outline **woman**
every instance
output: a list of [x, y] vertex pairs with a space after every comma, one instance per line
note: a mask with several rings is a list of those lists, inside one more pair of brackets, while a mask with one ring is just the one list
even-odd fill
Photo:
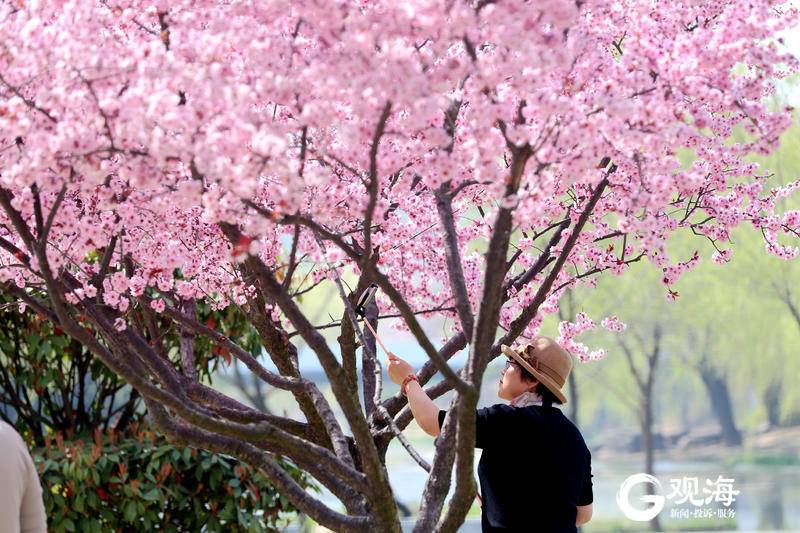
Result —
[[47, 533], [47, 520], [44, 506], [42, 489], [35, 464], [24, 440], [13, 427], [0, 419], [0, 533]]
[[[501, 531], [538, 532], [571, 532], [591, 518], [593, 495], [592, 490], [591, 455], [579, 430], [556, 406], [566, 403], [566, 398], [561, 390], [572, 368], [572, 359], [569, 353], [549, 337], [539, 336], [516, 349], [502, 344], [502, 352], [509, 357], [499, 380], [498, 396], [511, 404], [499, 404], [476, 410], [476, 447], [482, 449], [478, 470], [482, 501], [482, 531], [487, 532]], [[400, 358], [390, 354], [388, 365], [389, 377], [402, 388], [415, 419], [422, 429], [431, 436], [438, 436], [447, 413], [436, 406], [419, 384], [411, 366]]]

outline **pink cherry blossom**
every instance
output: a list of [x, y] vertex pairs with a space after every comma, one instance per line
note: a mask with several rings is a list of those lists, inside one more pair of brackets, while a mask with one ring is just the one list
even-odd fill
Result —
[[612, 316], [604, 318], [601, 322], [602, 326], [610, 331], [619, 332], [624, 331], [627, 326], [622, 322], [619, 319], [616, 315], [612, 315]]
[[[381, 312], [404, 315], [394, 326], [415, 338], [451, 384], [457, 383], [413, 317], [445, 317], [453, 326], [445, 338], [474, 340], [462, 323], [483, 309], [490, 326], [513, 340], [538, 334], [568, 288], [593, 288], [601, 275], [626, 275], [630, 264], [644, 259], [660, 269], [668, 300], [679, 297], [673, 286], [704, 258], [727, 263], [733, 230], [744, 227], [763, 236], [765, 252], [790, 261], [799, 256], [800, 214], [784, 207], [800, 185], [746, 160], [750, 154], [770, 154], [792, 122], [792, 108], [772, 105], [777, 80], [796, 74], [800, 63], [774, 35], [798, 24], [798, 9], [769, 0], [654, 4], [644, 1], [508, 2], [243, 2], [118, 0], [98, 2], [5, 2], [0, 7], [0, 279], [3, 289], [52, 311], [58, 321], [79, 320], [107, 342], [93, 343], [82, 326], [69, 330], [100, 353], [107, 345], [126, 353], [103, 361], [122, 368], [153, 339], [138, 315], [160, 314], [158, 321], [177, 329], [188, 319], [181, 307], [196, 302], [253, 316], [262, 338], [290, 343], [317, 339], [291, 305], [319, 283], [355, 278], [381, 282], [377, 300]], [[576, 338], [597, 325], [581, 312], [573, 322], [559, 323], [559, 340], [583, 362], [604, 358], [603, 348], [591, 350]], [[665, 243], [678, 232], [695, 238], [692, 255], [670, 257]], [[495, 346], [474, 346], [467, 359], [479, 379], [484, 355], [500, 353]], [[149, 377], [138, 385], [153, 398], [179, 381]], [[319, 343], [314, 350], [335, 383], [338, 360]], [[348, 529], [347, 520], [330, 510], [312, 514], [333, 529]], [[369, 498], [392, 499], [382, 480], [371, 480]], [[289, 374], [286, 343], [269, 352]], [[609, 316], [600, 325], [615, 332], [625, 325]], [[345, 407], [350, 428], [364, 422]], [[731, 143], [733, 129], [746, 131], [747, 139]], [[388, 402], [398, 420], [403, 399]], [[139, 369], [156, 369], [157, 361], [140, 362]], [[127, 369], [125, 379], [136, 380], [140, 372]], [[303, 396], [305, 409], [321, 405]], [[384, 508], [373, 500], [357, 508]], [[316, 332], [320, 319], [305, 317]], [[378, 531], [393, 527], [369, 522]]]

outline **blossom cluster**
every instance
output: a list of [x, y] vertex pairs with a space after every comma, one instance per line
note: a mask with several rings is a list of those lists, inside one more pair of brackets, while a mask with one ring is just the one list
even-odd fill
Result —
[[[37, 205], [46, 214], [60, 201], [48, 237], [47, 258], [53, 270], [69, 269], [82, 286], [66, 295], [70, 304], [93, 297], [125, 314], [145, 292], [153, 298], [151, 308], [160, 313], [173, 297], [207, 299], [215, 308], [243, 304], [256, 288], [239, 274], [238, 263], [253, 254], [277, 272], [284, 272], [294, 246], [306, 287], [332, 275], [329, 265], [339, 262], [358, 275], [359, 267], [330, 241], [323, 251], [309, 228], [284, 222], [295, 213], [362, 246], [365, 213], [371, 205], [371, 242], [382, 270], [415, 310], [453, 306], [445, 257], [446, 245], [433, 191], [444, 184], [459, 191], [453, 202], [458, 247], [472, 308], [481, 304], [484, 272], [506, 265], [488, 265], [480, 250], [500, 209], [513, 208], [513, 252], [519, 251], [509, 277], [535, 266], [545, 246], [557, 258], [601, 181], [607, 184], [525, 335], [535, 334], [566, 288], [595, 284], [599, 273], [625, 274], [628, 262], [641, 255], [662, 269], [668, 287], [706, 255], [723, 264], [731, 252], [711, 245], [726, 242], [732, 229], [745, 222], [764, 234], [766, 251], [786, 259], [797, 258], [798, 211], [780, 212], [779, 201], [797, 191], [800, 181], [777, 185], [744, 158], [750, 153], [769, 153], [791, 121], [791, 108], [770, 110], [763, 98], [774, 89], [774, 80], [795, 73], [799, 63], [773, 39], [774, 33], [797, 24], [798, 10], [768, 0], [666, 3], [653, 10], [651, 1], [519, 2], [343, 2], [329, 3], [118, 0], [114, 2], [4, 2], [0, 9], [0, 185], [12, 198], [11, 205], [36, 235]], [[23, 287], [39, 283], [35, 256], [24, 265], [26, 242], [5, 212], [0, 214], [0, 281]], [[533, 299], [548, 274], [546, 269], [510, 297], [499, 318], [506, 328]], [[695, 231], [706, 247], [688, 259], [672, 261], [664, 245], [674, 231]], [[506, 197], [512, 154], [508, 146], [526, 146], [531, 150], [517, 190]], [[583, 358], [601, 357], [570, 340], [590, 322], [581, 317], [574, 327], [562, 326], [564, 338]], [[220, 228], [224, 223], [240, 227], [243, 237], [231, 243]], [[740, 124], [748, 133], [747, 142], [729, 143], [730, 132]], [[563, 219], [571, 223], [553, 243], [553, 224]], [[687, 169], [677, 155], [687, 149], [695, 156]], [[101, 284], [95, 283], [106, 253], [110, 254]]]

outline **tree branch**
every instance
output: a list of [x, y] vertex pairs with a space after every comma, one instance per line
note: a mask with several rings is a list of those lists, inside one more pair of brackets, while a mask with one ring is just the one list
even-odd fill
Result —
[[445, 182], [435, 191], [437, 210], [444, 233], [446, 261], [451, 290], [456, 300], [456, 306], [461, 325], [462, 331], [466, 332], [468, 337], [472, 337], [474, 319], [465, 280], [458, 243], [458, 239], [452, 209], [452, 197], [449, 191], [449, 182]]

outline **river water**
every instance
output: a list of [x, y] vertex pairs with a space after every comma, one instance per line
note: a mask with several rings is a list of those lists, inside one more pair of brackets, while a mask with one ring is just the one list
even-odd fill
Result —
[[[783, 466], [741, 463], [730, 467], [715, 461], [702, 462], [655, 460], [656, 478], [662, 485], [657, 493], [665, 496], [665, 506], [658, 515], [663, 525], [670, 525], [672, 530], [692, 523], [692, 516], [704, 516], [713, 524], [720, 525], [723, 519], [718, 517], [729, 517], [727, 529], [741, 531], [800, 531], [800, 466]], [[628, 531], [636, 529], [648, 531], [648, 523], [636, 522], [626, 517], [617, 502], [617, 494], [624, 480], [629, 476], [641, 472], [641, 463], [616, 462], [593, 459], [594, 491], [593, 519], [584, 530], [588, 533], [599, 531], [611, 531], [622, 525]], [[387, 465], [391, 482], [398, 500], [411, 509], [417, 509], [426, 479], [426, 474], [395, 441], [387, 454]], [[701, 498], [711, 497], [720, 476], [730, 483], [732, 501], [727, 505], [722, 502], [700, 502]], [[472, 518], [459, 530], [464, 533], [480, 532], [480, 521]], [[648, 504], [639, 502], [637, 496], [643, 494], [643, 490], [633, 490], [629, 498], [636, 509], [646, 509]], [[416, 447], [426, 459], [431, 460], [433, 447], [417, 441]], [[403, 520], [404, 530], [410, 531], [413, 526], [413, 516]], [[329, 494], [325, 494], [326, 501], [337, 508], [337, 501]], [[673, 483], [678, 484], [679, 491], [668, 497], [673, 491]], [[683, 503], [677, 503], [682, 495], [691, 498]], [[697, 491], [691, 488], [697, 478]], [[716, 490], [723, 497], [726, 491]]]

